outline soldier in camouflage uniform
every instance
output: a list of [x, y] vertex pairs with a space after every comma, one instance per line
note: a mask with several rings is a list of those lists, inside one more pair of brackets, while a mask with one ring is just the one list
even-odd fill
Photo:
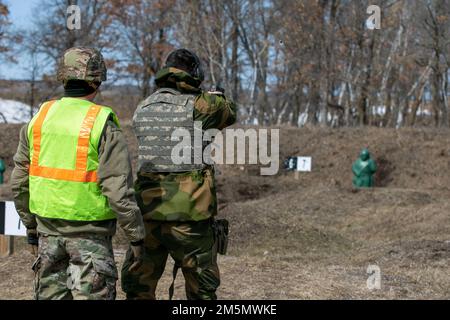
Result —
[[156, 299], [155, 293], [158, 281], [164, 272], [168, 254], [174, 259], [176, 266], [181, 268], [185, 279], [186, 294], [188, 299], [217, 299], [216, 290], [220, 284], [220, 280], [213, 229], [214, 217], [217, 213], [216, 191], [213, 166], [202, 164], [201, 159], [194, 164], [176, 165], [171, 162], [171, 150], [175, 143], [170, 136], [174, 129], [182, 128], [193, 134], [193, 121], [201, 121], [203, 130], [216, 128], [220, 130], [234, 123], [236, 119], [236, 105], [221, 92], [206, 92], [199, 89], [203, 78], [200, 61], [196, 55], [185, 49], [180, 49], [173, 52], [168, 56], [165, 67], [157, 73], [155, 82], [159, 90], [140, 103], [134, 115], [133, 126], [139, 142], [139, 167], [137, 180], [135, 184], [136, 198], [144, 218], [146, 231], [144, 260], [142, 265], [134, 274], [129, 270], [132, 260], [132, 250], [128, 251], [122, 270], [122, 287], [129, 299]]
[[93, 104], [93, 100], [102, 81], [106, 80], [106, 69], [100, 52], [92, 48], [76, 47], [66, 51], [61, 60], [57, 78], [64, 83], [64, 98], [43, 103], [38, 113], [21, 131], [18, 149], [14, 157], [15, 167], [11, 177], [16, 207], [21, 218], [27, 229], [28, 239], [32, 252], [38, 257], [32, 267], [35, 272], [35, 299], [115, 299], [116, 293], [117, 269], [115, 264], [111, 238], [115, 233], [117, 220], [131, 243], [133, 271], [141, 265], [145, 232], [141, 213], [136, 202], [133, 189], [131, 168], [126, 141], [114, 113], [110, 108]]

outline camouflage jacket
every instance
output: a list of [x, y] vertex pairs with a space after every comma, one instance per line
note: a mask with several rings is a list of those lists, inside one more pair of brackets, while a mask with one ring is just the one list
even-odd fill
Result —
[[[125, 138], [120, 128], [112, 121], [107, 121], [99, 146], [99, 154], [98, 181], [103, 193], [108, 199], [110, 205], [116, 214], [118, 223], [122, 227], [130, 242], [137, 242], [143, 239], [145, 234], [142, 218], [134, 196], [132, 172]], [[29, 156], [29, 143], [27, 133], [27, 124], [21, 130], [18, 148], [14, 158], [15, 166], [11, 178], [11, 183], [17, 210], [25, 226], [29, 229], [37, 229], [39, 233], [43, 234], [68, 236], [89, 233], [108, 236], [114, 235], [116, 230], [116, 219], [94, 222], [83, 222], [41, 218], [29, 212], [29, 193], [28, 170], [30, 161]]]
[[[181, 173], [138, 172], [137, 180], [135, 184], [136, 196], [137, 201], [145, 220], [196, 221], [206, 220], [217, 214], [217, 206], [215, 180], [213, 167], [208, 166], [204, 169]], [[213, 129], [223, 129], [236, 121], [236, 105], [223, 95], [211, 94], [200, 89], [200, 82], [181, 70], [174, 68], [165, 68], [157, 73], [155, 82], [158, 88], [173, 88], [183, 93], [196, 95], [194, 107], [194, 121], [202, 121], [202, 130]], [[142, 101], [138, 108], [142, 106]]]

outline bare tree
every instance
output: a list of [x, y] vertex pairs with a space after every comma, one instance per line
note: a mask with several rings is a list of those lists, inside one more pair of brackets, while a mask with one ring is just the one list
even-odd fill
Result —
[[424, 45], [431, 54], [431, 64], [432, 72], [430, 82], [433, 101], [433, 105], [435, 109], [435, 125], [449, 127], [448, 92], [448, 71], [450, 67], [449, 60], [450, 47], [448, 41], [450, 34], [449, 30], [450, 26], [450, 1], [445, 0], [439, 1], [426, 1], [424, 4], [424, 10], [427, 14], [423, 22], [423, 26], [425, 31]]
[[[63, 50], [75, 45], [97, 46], [106, 53], [113, 85], [119, 78], [123, 84], [137, 85], [140, 97], [152, 93], [155, 73], [161, 68], [167, 53], [175, 47], [183, 47], [194, 50], [204, 62], [206, 77], [204, 85], [221, 84], [239, 105], [241, 123], [266, 125], [288, 123], [294, 126], [308, 124], [327, 126], [382, 126], [395, 127], [427, 124], [424, 108], [431, 108], [434, 125], [448, 126], [450, 122], [448, 93], [450, 36], [450, 0], [409, 1], [405, 0], [376, 0], [382, 11], [382, 30], [369, 30], [367, 23], [367, 7], [373, 3], [369, 1], [317, 0], [232, 0], [219, 2], [211, 0], [151, 0], [74, 1], [44, 0], [42, 7], [46, 10], [35, 22], [32, 38], [37, 40], [35, 48], [26, 52], [38, 58], [39, 63], [30, 68], [30, 83], [41, 77], [50, 81], [54, 78], [55, 62]], [[69, 4], [78, 4], [82, 11], [82, 30], [68, 30], [66, 26], [66, 9]], [[0, 8], [0, 32], [4, 31], [6, 11]], [[30, 84], [30, 104], [41, 90]]]
[[[33, 27], [29, 32], [27, 37], [33, 40], [34, 45], [25, 49], [31, 56], [31, 61], [35, 55], [39, 55], [39, 64], [44, 67], [40, 69], [45, 73], [39, 76], [46, 80], [48, 85], [54, 89], [49, 92], [54, 93], [59, 84], [55, 80], [56, 68], [58, 60], [62, 53], [67, 49], [76, 46], [85, 46], [94, 47], [101, 50], [105, 53], [112, 49], [115, 44], [116, 33], [110, 29], [112, 19], [109, 13], [109, 2], [105, 1], [87, 0], [45, 0], [34, 9], [41, 12], [33, 22]], [[78, 5], [81, 10], [81, 29], [68, 29], [67, 24], [68, 13], [67, 10], [70, 5]], [[106, 62], [110, 65], [113, 65], [113, 59]]]
[[120, 0], [111, 2], [111, 15], [114, 19], [113, 25], [119, 32], [118, 47], [120, 51], [117, 55], [118, 61], [117, 69], [129, 76], [137, 82], [142, 97], [146, 97], [150, 94], [152, 87], [151, 81], [156, 73], [161, 67], [168, 52], [172, 47], [167, 38], [170, 31], [170, 23], [168, 19], [168, 12], [173, 5], [174, 1], [170, 0], [166, 1], [128, 1]]
[[9, 47], [7, 43], [7, 41], [9, 37], [8, 32], [8, 28], [10, 24], [10, 21], [8, 20], [9, 12], [8, 8], [1, 0], [0, 3], [0, 58], [5, 55], [5, 53], [9, 51]]

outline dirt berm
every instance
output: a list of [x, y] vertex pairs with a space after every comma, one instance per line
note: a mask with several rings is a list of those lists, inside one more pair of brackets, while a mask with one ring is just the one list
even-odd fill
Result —
[[[284, 160], [287, 156], [312, 156], [312, 173], [300, 173], [298, 181], [292, 172], [288, 173], [282, 170], [275, 176], [260, 176], [258, 166], [231, 165], [218, 167], [220, 173], [217, 178], [221, 216], [229, 219], [231, 224], [231, 241], [228, 255], [220, 258], [222, 284], [218, 293], [221, 299], [356, 299], [450, 298], [450, 276], [448, 269], [450, 258], [450, 191], [450, 130], [412, 128], [399, 130], [371, 128], [344, 129], [298, 128], [283, 127], [280, 132], [280, 159]], [[24, 239], [16, 239], [16, 254], [11, 257], [0, 259], [0, 299], [28, 299], [32, 297], [31, 255], [24, 250]], [[363, 147], [369, 147], [379, 167], [376, 177], [376, 189], [356, 191], [351, 188], [351, 165]], [[1, 125], [0, 155], [4, 157], [9, 168], [5, 178], [8, 182], [20, 127], [14, 125]], [[380, 289], [369, 290], [367, 283], [370, 275], [367, 271], [369, 266], [380, 271]], [[169, 266], [158, 290], [159, 298], [166, 299], [171, 276]], [[115, 241], [117, 263], [120, 269], [124, 247], [120, 231]], [[124, 127], [134, 163], [136, 144], [128, 125]], [[176, 284], [176, 298], [184, 298], [181, 275]], [[2, 191], [3, 199], [10, 199], [7, 184]], [[119, 298], [124, 298], [119, 286]]]

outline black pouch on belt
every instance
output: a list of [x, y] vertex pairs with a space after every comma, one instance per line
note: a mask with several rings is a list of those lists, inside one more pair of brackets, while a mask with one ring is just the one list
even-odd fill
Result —
[[229, 222], [225, 219], [220, 219], [214, 221], [213, 225], [215, 241], [217, 246], [217, 252], [222, 255], [225, 255], [227, 251], [228, 241], [229, 226]]

